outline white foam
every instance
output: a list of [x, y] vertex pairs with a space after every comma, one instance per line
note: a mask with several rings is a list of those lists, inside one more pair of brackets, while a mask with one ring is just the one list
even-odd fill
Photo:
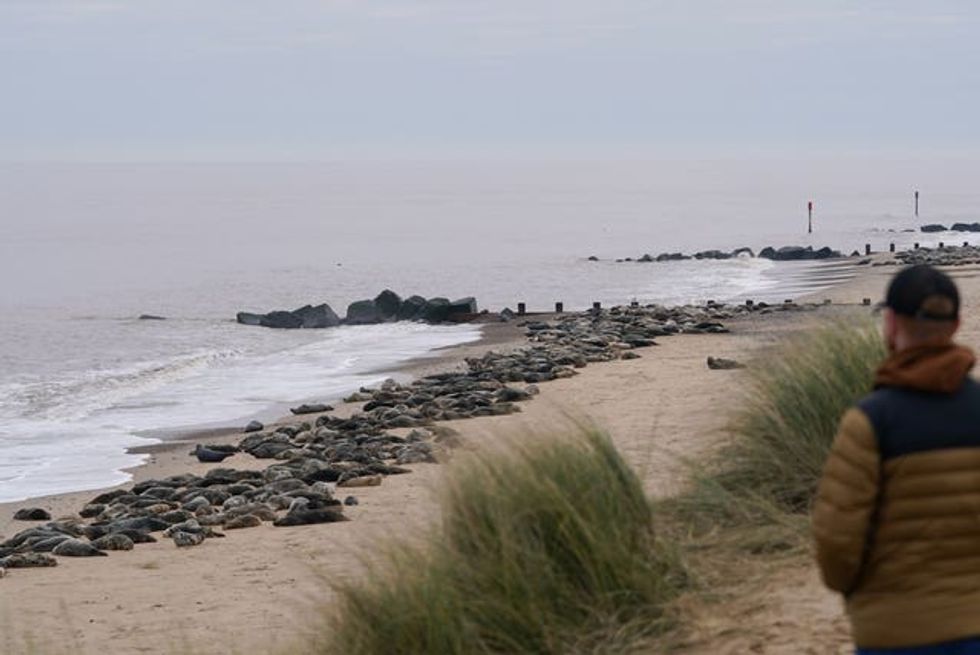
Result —
[[127, 453], [126, 448], [154, 442], [138, 433], [220, 423], [233, 424], [259, 414], [283, 412], [286, 404], [305, 398], [332, 399], [361, 386], [379, 382], [400, 362], [431, 353], [435, 349], [479, 339], [479, 329], [471, 326], [438, 327], [407, 323], [391, 325], [338, 328], [324, 331], [322, 340], [270, 353], [250, 355], [234, 350], [187, 355], [168, 362], [147, 362], [124, 369], [85, 372], [73, 378], [4, 385], [0, 403], [0, 502], [10, 502], [36, 496], [99, 488], [124, 482], [130, 478], [123, 469], [141, 464], [144, 456]]

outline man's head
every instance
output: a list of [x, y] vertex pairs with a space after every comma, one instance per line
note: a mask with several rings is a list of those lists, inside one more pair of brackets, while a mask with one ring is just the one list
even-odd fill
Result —
[[889, 285], [884, 306], [884, 335], [890, 351], [899, 351], [919, 345], [950, 342], [959, 326], [960, 297], [956, 285], [949, 276], [928, 265], [917, 265], [905, 269], [896, 275]]

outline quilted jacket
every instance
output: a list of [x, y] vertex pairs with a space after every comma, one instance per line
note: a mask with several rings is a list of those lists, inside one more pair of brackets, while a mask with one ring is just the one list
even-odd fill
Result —
[[878, 370], [875, 391], [844, 414], [820, 481], [812, 517], [818, 564], [825, 584], [844, 595], [856, 645], [865, 648], [903, 648], [980, 636], [980, 386], [968, 375], [976, 360], [968, 349], [944, 342], [894, 353]]

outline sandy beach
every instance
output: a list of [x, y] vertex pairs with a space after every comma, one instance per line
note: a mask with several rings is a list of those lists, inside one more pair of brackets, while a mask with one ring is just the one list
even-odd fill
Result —
[[[920, 418], [919, 400], [951, 421], [972, 409], [969, 383], [946, 401], [891, 389], [861, 400], [885, 344], [875, 336], [888, 283], [905, 265], [925, 263], [948, 272], [961, 288], [959, 343], [980, 355], [980, 94], [974, 80], [980, 2], [483, 1], [126, 2], [119, 0], [0, 0], [0, 291], [0, 655], [522, 655], [853, 655], [855, 648], [842, 597], [824, 587], [815, 557], [841, 546], [840, 588], [849, 589], [861, 643], [939, 641], [968, 632], [957, 613], [890, 632], [888, 592], [913, 587], [944, 607], [969, 586], [935, 581], [960, 564], [969, 516], [962, 489], [932, 480], [927, 451], [960, 442], [956, 428], [930, 442], [889, 404]], [[887, 367], [874, 378], [929, 393], [958, 386], [970, 357], [960, 348], [931, 351], [925, 337], [944, 333], [898, 322]], [[912, 283], [890, 303], [920, 318], [948, 320], [946, 297]], [[939, 538], [950, 565], [917, 566], [937, 526], [912, 527], [934, 503], [956, 544]], [[880, 463], [871, 537], [850, 539], [845, 523], [864, 519], [874, 475], [840, 476], [825, 461], [871, 474]], [[817, 493], [821, 466], [845, 493]], [[893, 485], [895, 469], [911, 480], [908, 494]], [[828, 443], [846, 416], [837, 449]]]
[[[349, 522], [290, 528], [260, 527], [209, 540], [191, 551], [179, 550], [168, 540], [93, 560], [61, 558], [56, 568], [9, 571], [0, 584], [0, 647], [3, 652], [101, 653], [276, 653], [303, 639], [317, 624], [317, 612], [329, 599], [327, 580], [358, 576], [381, 541], [410, 535], [435, 517], [431, 490], [440, 477], [440, 465], [417, 464], [410, 475], [388, 476], [379, 487], [352, 490], [360, 504], [345, 509]], [[727, 411], [737, 402], [742, 372], [709, 370], [705, 363], [708, 355], [745, 361], [780, 336], [838, 316], [869, 312], [859, 304], [862, 298], [880, 299], [894, 267], [862, 267], [857, 277], [814, 295], [811, 301], [833, 300], [830, 306], [807, 312], [779, 312], [725, 322], [732, 334], [674, 336], [658, 340], [659, 346], [640, 350], [640, 359], [591, 364], [579, 375], [542, 384], [540, 394], [516, 415], [442, 423], [458, 430], [469, 444], [487, 443], [503, 433], [552, 431], [570, 420], [590, 420], [605, 429], [640, 474], [650, 494], [664, 497], [683, 487], [687, 461], [706, 457], [724, 443]], [[844, 652], [848, 643], [847, 626], [836, 598], [822, 589], [807, 559], [779, 562], [768, 577], [704, 612], [693, 611], [687, 643], [689, 653], [813, 653]], [[188, 443], [167, 443], [151, 448], [147, 464], [131, 471], [136, 481], [187, 472], [202, 474], [210, 468], [188, 456]], [[463, 358], [490, 348], [506, 348], [522, 343], [516, 330], [491, 328], [485, 342], [445, 351], [438, 358], [415, 362], [401, 373], [415, 376], [457, 365]], [[22, 506], [43, 506], [56, 517], [75, 513], [97, 492], [81, 492], [0, 506], [0, 535], [9, 536], [31, 524], [11, 521], [13, 513]], [[980, 347], [980, 271], [976, 266], [952, 269], [964, 295], [964, 344]], [[225, 466], [263, 468], [267, 464], [239, 452]], [[208, 439], [237, 441], [239, 433]], [[354, 412], [358, 406], [344, 405], [337, 412]]]

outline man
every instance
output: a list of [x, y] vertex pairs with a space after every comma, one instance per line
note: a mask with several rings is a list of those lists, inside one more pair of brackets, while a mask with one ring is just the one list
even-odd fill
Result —
[[898, 654], [915, 655], [980, 654], [980, 386], [968, 376], [976, 360], [971, 351], [951, 341], [959, 326], [960, 294], [950, 277], [931, 267], [922, 265], [904, 269], [891, 281], [884, 307], [884, 334], [890, 354], [877, 372], [874, 392], [844, 414], [823, 473], [813, 511], [813, 524], [818, 562], [825, 585], [844, 595], [859, 655]]

